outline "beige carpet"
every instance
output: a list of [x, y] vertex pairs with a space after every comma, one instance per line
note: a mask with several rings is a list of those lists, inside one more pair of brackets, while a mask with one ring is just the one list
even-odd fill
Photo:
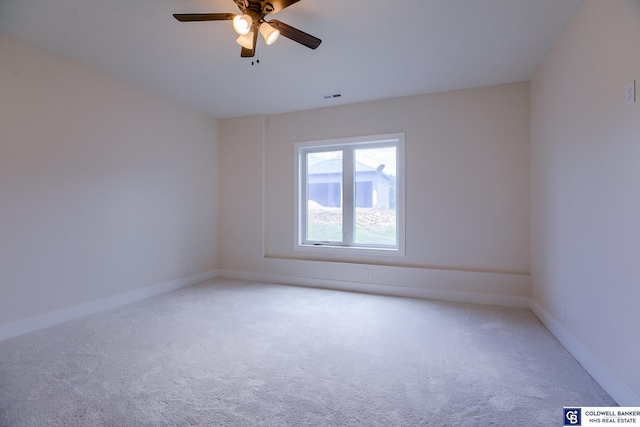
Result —
[[110, 311], [0, 342], [0, 426], [350, 426], [480, 426], [495, 425], [562, 426], [562, 406], [607, 406], [616, 404], [546, 330], [530, 311], [377, 296], [218, 279]]

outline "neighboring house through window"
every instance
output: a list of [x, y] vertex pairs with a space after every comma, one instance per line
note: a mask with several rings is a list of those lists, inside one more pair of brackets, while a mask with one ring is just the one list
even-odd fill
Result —
[[[355, 201], [355, 207], [375, 207], [383, 209], [392, 207], [391, 200], [395, 198], [395, 194], [391, 195], [394, 190], [394, 179], [383, 171], [386, 166], [383, 162], [375, 168], [361, 162], [356, 162]], [[340, 207], [342, 200], [341, 188], [343, 164], [341, 159], [329, 159], [308, 166], [308, 198], [325, 207]]]

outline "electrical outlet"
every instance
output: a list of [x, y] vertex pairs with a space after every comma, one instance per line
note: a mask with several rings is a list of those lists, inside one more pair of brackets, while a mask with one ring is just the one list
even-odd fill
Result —
[[372, 277], [372, 270], [368, 269], [365, 269], [365, 278], [367, 279], [371, 279]]
[[566, 320], [566, 310], [564, 305], [561, 305], [561, 318], [562, 322], [565, 322]]
[[195, 270], [195, 264], [194, 262], [190, 262], [189, 266], [189, 270], [190, 272], [194, 272]]
[[635, 103], [635, 80], [632, 81], [632, 82], [626, 85], [626, 89], [625, 93], [626, 99], [626, 105], [628, 106], [634, 103]]

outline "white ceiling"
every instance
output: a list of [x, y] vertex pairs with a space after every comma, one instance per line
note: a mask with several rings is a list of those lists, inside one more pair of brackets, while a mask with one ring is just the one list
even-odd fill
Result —
[[[315, 51], [282, 37], [273, 45], [267, 47], [261, 39], [258, 45], [259, 64], [252, 66], [251, 59], [241, 58], [230, 21], [181, 23], [172, 18], [172, 13], [238, 12], [233, 0], [0, 0], [0, 32], [28, 41], [129, 82], [220, 118], [259, 114], [273, 114], [334, 105], [529, 80], [583, 0], [302, 0], [270, 18], [277, 19], [322, 39], [324, 43]], [[325, 100], [322, 95], [342, 93], [342, 98]]]

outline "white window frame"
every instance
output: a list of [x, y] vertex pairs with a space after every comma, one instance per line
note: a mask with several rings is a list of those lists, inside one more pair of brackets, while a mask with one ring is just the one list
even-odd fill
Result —
[[[295, 144], [295, 162], [294, 197], [295, 215], [294, 250], [321, 253], [333, 253], [363, 255], [405, 256], [405, 248], [405, 133], [399, 133], [386, 134], [301, 142]], [[353, 150], [357, 149], [383, 147], [385, 146], [396, 146], [397, 150], [396, 155], [396, 245], [366, 245], [353, 243], [354, 221], [354, 198], [355, 176], [353, 156]], [[343, 243], [311, 242], [306, 242], [307, 199], [306, 170], [306, 154], [315, 151], [320, 152], [334, 150], [344, 150], [343, 159]]]

